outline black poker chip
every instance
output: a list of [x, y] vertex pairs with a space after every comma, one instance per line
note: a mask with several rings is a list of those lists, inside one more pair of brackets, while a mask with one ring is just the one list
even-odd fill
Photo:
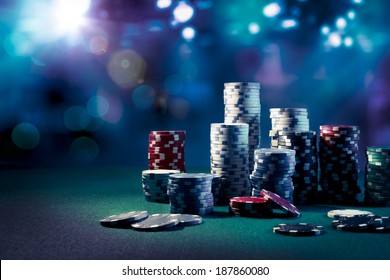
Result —
[[332, 222], [333, 227], [337, 229], [337, 230], [348, 231], [367, 231], [373, 228], [382, 224], [382, 218], [378, 216], [374, 215], [366, 215], [364, 216], [350, 216], [344, 217], [342, 216]]
[[323, 227], [318, 225], [305, 223], [296, 223], [294, 224], [280, 224], [273, 227], [273, 232], [276, 233], [284, 235], [295, 236], [315, 236], [323, 234], [325, 231]]

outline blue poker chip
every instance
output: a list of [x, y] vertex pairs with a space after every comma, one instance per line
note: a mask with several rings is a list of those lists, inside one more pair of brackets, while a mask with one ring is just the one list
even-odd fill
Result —
[[301, 223], [298, 223], [294, 224], [280, 224], [273, 227], [273, 232], [276, 233], [284, 235], [295, 236], [317, 236], [323, 234], [325, 231], [323, 226], [316, 225], [314, 224]]
[[171, 217], [178, 219], [179, 223], [179, 225], [188, 226], [198, 225], [202, 223], [203, 222], [203, 218], [202, 217], [198, 215], [182, 214], [171, 214]]
[[382, 223], [382, 219], [379, 217], [375, 215], [366, 215], [362, 216], [355, 216], [345, 217], [341, 216], [337, 219], [332, 222], [333, 227], [337, 229], [337, 230], [348, 231], [363, 231], [368, 230], [373, 227], [380, 225]]

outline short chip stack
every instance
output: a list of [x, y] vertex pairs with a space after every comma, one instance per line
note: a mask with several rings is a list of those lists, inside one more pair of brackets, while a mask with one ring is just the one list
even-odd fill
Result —
[[361, 191], [358, 185], [358, 180], [359, 170], [357, 154], [358, 150], [358, 143], [360, 131], [358, 126], [334, 125], [321, 125], [320, 130], [319, 157], [320, 171], [320, 183], [323, 193], [321, 198], [323, 203], [336, 204], [353, 204], [357, 203], [357, 195]]
[[224, 94], [225, 114], [224, 123], [247, 123], [249, 126], [249, 162], [248, 164], [249, 170], [253, 170], [254, 160], [254, 150], [258, 148], [261, 140], [260, 121], [261, 112], [260, 97], [260, 84], [255, 82], [233, 82], [224, 84]]
[[236, 197], [230, 198], [229, 209], [229, 213], [234, 216], [251, 217], [257, 218], [266, 217], [270, 216], [272, 214], [272, 210], [270, 206], [271, 204], [266, 201], [263, 197], [257, 197], [245, 196], [243, 197]]
[[149, 201], [154, 202], [169, 203], [169, 198], [167, 194], [167, 188], [169, 176], [171, 174], [180, 173], [180, 170], [172, 170], [160, 169], [158, 170], [146, 170], [142, 171], [142, 186], [144, 195], [146, 200]]
[[211, 173], [215, 175], [220, 175], [224, 181], [226, 190], [226, 198], [225, 205], [227, 205], [230, 197], [249, 195], [250, 190], [250, 186], [248, 178], [249, 171], [248, 170], [248, 137], [249, 125], [244, 123], [224, 124], [226, 123], [213, 123], [211, 126], [210, 138], [211, 142], [211, 156], [210, 160], [211, 168]]
[[306, 131], [310, 130], [309, 125], [308, 113], [306, 108], [270, 108], [270, 115], [272, 127], [271, 134], [273, 131], [286, 130], [293, 130]]
[[318, 177], [317, 144], [316, 131], [280, 130], [278, 130], [271, 137], [271, 143], [273, 148], [288, 149], [295, 150], [296, 154], [295, 158], [296, 162], [295, 168], [295, 172], [293, 176], [294, 192], [294, 204], [308, 204], [316, 202], [316, 200], [318, 189]]
[[168, 194], [170, 202], [170, 212], [177, 214], [186, 214], [205, 215], [213, 213], [214, 206], [212, 190], [212, 183], [213, 175], [205, 173], [181, 173], [179, 174], [172, 174], [169, 176], [168, 187]]
[[180, 170], [181, 172], [185, 172], [185, 166], [184, 151], [185, 139], [186, 131], [177, 130], [175, 131], [151, 131], [149, 135], [148, 157], [149, 163], [149, 169], [153, 170], [160, 169], [169, 169]]
[[381, 206], [385, 206], [390, 205], [390, 147], [373, 147], [371, 146], [366, 148], [367, 164], [366, 168], [365, 187], [365, 201], [370, 204]]
[[295, 169], [295, 151], [287, 149], [267, 148], [269, 149], [264, 148], [255, 150], [255, 164], [253, 172], [250, 175], [250, 179], [252, 187], [252, 196], [259, 196], [262, 189], [266, 189], [277, 194], [291, 203], [293, 199], [293, 192], [294, 188], [292, 179]]

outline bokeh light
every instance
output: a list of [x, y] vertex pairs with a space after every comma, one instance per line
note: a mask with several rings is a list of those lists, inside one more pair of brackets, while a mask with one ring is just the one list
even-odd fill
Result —
[[159, 9], [166, 9], [170, 7], [172, 3], [172, 0], [156, 0], [156, 7]]
[[82, 137], [76, 138], [72, 143], [69, 150], [69, 154], [70, 156], [78, 161], [87, 162], [91, 162], [93, 161], [99, 156], [100, 150], [99, 146], [95, 140], [89, 137], [83, 136]]
[[263, 8], [263, 14], [267, 17], [275, 17], [281, 13], [282, 9], [282, 8], [279, 3], [275, 2], [273, 2], [267, 5]]
[[248, 26], [248, 31], [252, 34], [256, 34], [260, 32], [260, 26], [259, 24], [255, 22], [251, 22]]
[[142, 57], [138, 53], [133, 50], [122, 50], [114, 53], [110, 58], [107, 66], [109, 75], [115, 83], [119, 86], [123, 88], [129, 88], [134, 86], [139, 83], [143, 82], [146, 69], [146, 63]]
[[340, 46], [342, 44], [342, 40], [340, 34], [337, 32], [333, 32], [329, 34], [328, 38], [328, 42], [330, 45], [331, 46], [336, 48]]
[[107, 52], [108, 46], [108, 39], [104, 36], [100, 35], [96, 35], [91, 38], [89, 42], [89, 48], [91, 52], [97, 55], [101, 55]]
[[88, 112], [84, 107], [78, 106], [72, 106], [66, 110], [64, 114], [63, 119], [65, 125], [69, 130], [74, 131], [80, 131], [85, 130], [88, 126], [90, 121], [90, 117]]
[[336, 19], [336, 23], [335, 24], [338, 29], [345, 29], [347, 25], [347, 21], [344, 19], [346, 18], [340, 17]]
[[193, 7], [186, 1], [180, 1], [174, 9], [173, 12], [174, 19], [176, 22], [183, 23], [187, 22], [193, 18], [195, 12]]
[[350, 47], [353, 46], [354, 41], [353, 38], [349, 37], [345, 37], [344, 40], [344, 44], [346, 47]]
[[190, 41], [192, 41], [194, 39], [196, 35], [196, 31], [194, 27], [190, 26], [186, 27], [182, 30], [182, 36], [185, 40]]
[[91, 97], [88, 101], [87, 105], [87, 109], [90, 115], [97, 118], [102, 118], [108, 113], [109, 109], [109, 104], [107, 100], [104, 96], [98, 95]]
[[24, 122], [26, 123], [21, 123], [14, 127], [14, 128], [12, 132], [12, 139], [14, 144], [21, 149], [28, 150], [34, 149], [35, 148], [39, 145], [40, 139], [40, 135], [39, 131], [33, 124]]
[[298, 26], [298, 22], [294, 19], [286, 19], [281, 22], [281, 24], [282, 28], [287, 29], [293, 28]]
[[151, 86], [145, 84], [137, 86], [133, 91], [132, 96], [132, 98], [133, 102], [136, 107], [143, 110], [148, 109], [154, 104], [156, 96], [156, 92], [155, 91]]

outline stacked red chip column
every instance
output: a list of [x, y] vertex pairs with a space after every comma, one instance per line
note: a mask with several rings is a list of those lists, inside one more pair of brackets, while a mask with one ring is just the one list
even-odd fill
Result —
[[185, 159], [184, 152], [185, 140], [186, 132], [182, 130], [175, 130], [173, 131], [152, 131], [149, 133], [148, 156], [149, 161], [148, 166], [150, 170], [163, 169], [179, 170], [182, 172], [186, 172], [185, 165]]
[[358, 185], [359, 168], [357, 155], [358, 149], [358, 143], [360, 131], [358, 126], [336, 125], [321, 125], [320, 130], [319, 155], [320, 171], [320, 178], [319, 182], [322, 189], [322, 202], [332, 204], [355, 204], [357, 201], [357, 196], [361, 191]]

